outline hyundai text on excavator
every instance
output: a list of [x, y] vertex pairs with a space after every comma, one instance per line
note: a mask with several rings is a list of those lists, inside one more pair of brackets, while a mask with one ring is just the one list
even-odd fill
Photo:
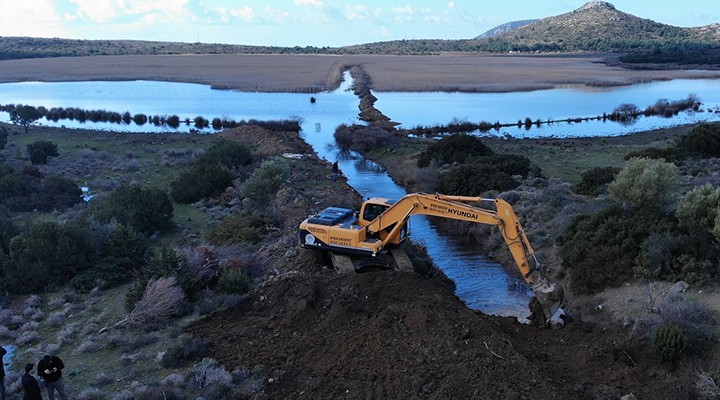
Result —
[[[502, 199], [490, 199], [477, 197], [455, 196], [438, 194], [414, 193], [405, 196], [398, 200], [392, 200], [384, 198], [371, 198], [363, 203], [358, 214], [347, 208], [330, 207], [317, 214], [310, 216], [300, 224], [299, 235], [301, 247], [331, 252], [331, 256], [346, 255], [363, 256], [370, 258], [384, 256], [396, 246], [402, 243], [408, 236], [408, 220], [413, 215], [426, 215], [498, 226], [511, 252], [517, 267], [524, 279], [533, 291], [545, 317], [545, 322], [549, 321], [560, 307], [563, 299], [563, 291], [560, 286], [550, 282], [542, 273], [541, 266], [511, 205]], [[470, 203], [494, 204], [494, 209], [475, 206]]]

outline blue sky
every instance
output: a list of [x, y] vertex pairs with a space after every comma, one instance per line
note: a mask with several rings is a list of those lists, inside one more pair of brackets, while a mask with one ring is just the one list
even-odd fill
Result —
[[[0, 0], [0, 36], [56, 37], [78, 39], [127, 39], [284, 46], [338, 46], [401, 39], [465, 39], [474, 37], [499, 24], [516, 20], [547, 17], [569, 12], [582, 6], [585, 0], [424, 0], [420, 1], [364, 0], [336, 1], [322, 0], [16, 0]], [[611, 2], [621, 11], [667, 24], [686, 27], [720, 23], [720, 8], [715, 0], [617, 0]]]

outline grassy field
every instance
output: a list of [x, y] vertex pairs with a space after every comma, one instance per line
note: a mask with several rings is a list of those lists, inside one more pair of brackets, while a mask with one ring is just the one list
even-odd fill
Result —
[[442, 91], [497, 92], [543, 89], [570, 84], [582, 84], [603, 86], [628, 84], [647, 81], [686, 78], [720, 78], [720, 71], [646, 70], [627, 70], [603, 64], [603, 55], [530, 56], [459, 54], [442, 54], [421, 56], [372, 55], [179, 55], [67, 57], [0, 61], [0, 82], [42, 81], [133, 80], [152, 80], [208, 84], [216, 88], [246, 91], [281, 92], [315, 92], [333, 89], [340, 83], [342, 69], [360, 65], [370, 77], [373, 91]]
[[[26, 149], [27, 145], [38, 140], [48, 140], [57, 145], [59, 156], [50, 158], [48, 164], [36, 166], [44, 175], [59, 175], [72, 179], [80, 186], [88, 186], [90, 194], [97, 195], [107, 192], [122, 184], [139, 183], [146, 187], [169, 188], [170, 183], [191, 165], [195, 158], [220, 138], [212, 135], [180, 134], [136, 134], [101, 132], [95, 131], [40, 127], [31, 127], [26, 134], [20, 127], [6, 125], [11, 133], [8, 139], [8, 143], [2, 153], [6, 161], [18, 170], [29, 163]], [[208, 229], [207, 216], [189, 205], [174, 204], [174, 222], [181, 226], [203, 234]]]

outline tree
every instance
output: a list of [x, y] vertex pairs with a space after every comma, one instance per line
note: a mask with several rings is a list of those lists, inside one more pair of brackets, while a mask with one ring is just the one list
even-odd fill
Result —
[[608, 186], [608, 193], [615, 199], [629, 206], [636, 211], [652, 212], [662, 211], [675, 200], [682, 181], [675, 165], [664, 161], [647, 158], [632, 158]]
[[39, 140], [27, 145], [27, 152], [31, 161], [31, 163], [35, 165], [40, 164], [46, 164], [49, 157], [54, 157], [59, 155], [57, 148], [57, 145], [47, 140]]
[[24, 126], [26, 134], [28, 131], [28, 126], [34, 122], [42, 116], [38, 110], [35, 107], [27, 105], [20, 105], [10, 112], [10, 117], [11, 121], [15, 124]]
[[145, 189], [138, 186], [129, 186], [125, 185], [113, 191], [105, 201], [100, 201], [92, 207], [91, 211], [99, 220], [108, 222], [114, 219], [120, 223], [128, 225], [139, 232], [148, 235], [153, 234], [157, 231], [164, 231], [172, 227], [173, 206], [168, 194], [161, 190], [155, 189]]

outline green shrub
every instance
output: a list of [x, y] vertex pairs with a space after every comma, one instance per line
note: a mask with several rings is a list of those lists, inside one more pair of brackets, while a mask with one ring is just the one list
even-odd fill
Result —
[[255, 244], [264, 240], [270, 228], [277, 226], [270, 218], [259, 214], [244, 213], [227, 217], [217, 226], [212, 229], [208, 232], [207, 239], [210, 243], [218, 245], [229, 245], [243, 243], [250, 243]]
[[674, 233], [670, 231], [654, 233], [647, 236], [640, 244], [639, 252], [635, 260], [635, 264], [634, 275], [648, 281], [658, 280], [662, 278], [670, 278], [673, 262], [673, 256], [677, 254], [684, 242]]
[[457, 163], [464, 163], [471, 159], [494, 154], [495, 153], [478, 138], [474, 136], [465, 134], [454, 134], [431, 144], [424, 152], [419, 155], [418, 162], [419, 167], [427, 167], [432, 160], [436, 160], [439, 165]]
[[239, 166], [246, 166], [253, 162], [253, 155], [251, 150], [245, 145], [232, 141], [226, 140], [222, 140], [211, 147], [196, 161], [196, 165], [213, 165], [218, 163], [227, 168], [231, 168]]
[[27, 152], [30, 158], [31, 163], [35, 165], [38, 164], [46, 164], [49, 157], [54, 157], [59, 155], [57, 148], [57, 145], [47, 140], [39, 140], [27, 145]]
[[261, 210], [267, 206], [281, 187], [292, 171], [290, 163], [287, 159], [281, 157], [277, 157], [272, 159], [263, 161], [261, 164], [242, 185], [242, 195], [250, 201], [251, 205], [254, 209]]
[[682, 137], [677, 144], [677, 148], [689, 155], [703, 157], [707, 158], [720, 156], [720, 125], [714, 124], [700, 123], [687, 135]]
[[653, 335], [651, 342], [656, 354], [662, 361], [669, 362], [675, 362], [681, 357], [687, 346], [687, 339], [682, 329], [674, 324], [664, 324], [659, 326]]
[[231, 184], [236, 175], [230, 169], [249, 165], [253, 160], [252, 152], [248, 147], [232, 141], [224, 140], [210, 147], [196, 162], [191, 170], [182, 174], [170, 184], [172, 197], [177, 203], [188, 204], [213, 195], [219, 194]]
[[520, 183], [506, 173], [501, 171], [495, 170], [485, 165], [477, 165], [469, 164], [456, 167], [445, 173], [441, 173], [438, 180], [437, 191], [446, 194], [470, 196], [478, 196], [490, 190], [505, 191], [518, 187]]
[[230, 185], [236, 176], [217, 162], [216, 164], [202, 164], [202, 168], [196, 167], [189, 171], [182, 174], [174, 181], [170, 185], [170, 192], [173, 199], [177, 202], [183, 204], [187, 204], [195, 202], [203, 198], [218, 194]]
[[667, 162], [645, 158], [633, 158], [627, 162], [626, 166], [620, 171], [608, 186], [608, 191], [613, 198], [629, 206], [636, 211], [652, 213], [663, 212], [666, 207], [674, 202], [682, 181], [675, 165]]
[[164, 246], [154, 252], [143, 268], [138, 272], [135, 280], [126, 295], [126, 302], [125, 306], [128, 311], [132, 310], [137, 302], [141, 299], [150, 280], [174, 276], [178, 285], [182, 288], [186, 298], [191, 298], [195, 296], [198, 290], [187, 262], [183, 255], [168, 247]]
[[90, 211], [97, 219], [103, 222], [114, 220], [120, 223], [128, 225], [137, 231], [147, 235], [153, 234], [158, 231], [165, 231], [172, 227], [173, 206], [169, 196], [164, 191], [157, 189], [147, 189], [137, 186], [130, 186], [124, 185], [115, 190], [105, 199], [99, 199], [91, 206]]
[[41, 186], [41, 191], [47, 199], [47, 205], [42, 209], [54, 209], [63, 210], [82, 201], [82, 191], [76, 183], [70, 179], [58, 176], [51, 175], [43, 180]]
[[702, 229], [708, 232], [712, 232], [716, 225], [716, 220], [720, 212], [720, 188], [717, 188], [710, 184], [691, 189], [680, 202], [675, 214], [680, 226], [690, 232], [694, 231], [697, 229]]
[[88, 268], [91, 249], [83, 239], [82, 234], [72, 229], [72, 227], [51, 222], [32, 223], [25, 232], [13, 238], [10, 243], [10, 263], [6, 264], [5, 277], [11, 290], [16, 293], [30, 293], [47, 289], [57, 289], [61, 287], [79, 272]]
[[162, 356], [161, 364], [166, 368], [181, 368], [189, 365], [195, 360], [203, 358], [209, 352], [209, 345], [205, 342], [188, 335], [184, 335], [179, 338], [176, 344], [168, 349]]
[[82, 232], [85, 240], [93, 248], [92, 267], [80, 272], [70, 282], [70, 287], [81, 290], [89, 290], [96, 287], [105, 288], [128, 282], [136, 270], [143, 268], [146, 263], [145, 256], [148, 250], [148, 241], [146, 237], [128, 226], [113, 222], [105, 224], [91, 219], [87, 220], [80, 218], [72, 223], [77, 231]]
[[218, 291], [229, 294], [244, 294], [248, 292], [250, 288], [251, 279], [245, 272], [238, 270], [226, 270], [221, 275], [218, 281]]
[[582, 172], [580, 182], [572, 186], [572, 189], [575, 193], [584, 195], [595, 196], [602, 194], [606, 190], [607, 186], [615, 177], [620, 170], [620, 168], [614, 167], [598, 167]]
[[667, 217], [654, 215], [629, 213], [619, 207], [615, 206], [595, 214], [582, 215], [577, 218], [565, 233], [561, 251], [563, 265], [570, 270], [572, 278], [570, 288], [577, 293], [593, 293], [610, 286], [618, 286], [632, 277], [636, 259], [639, 254], [642, 242], [651, 234], [665, 231], [671, 223]]

